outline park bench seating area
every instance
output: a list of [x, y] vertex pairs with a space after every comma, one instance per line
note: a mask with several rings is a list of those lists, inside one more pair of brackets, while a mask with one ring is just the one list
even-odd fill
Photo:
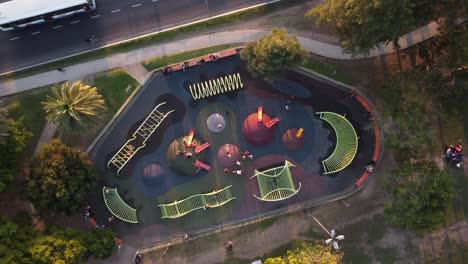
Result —
[[336, 136], [336, 143], [335, 148], [332, 154], [326, 159], [322, 161], [323, 168], [324, 170], [324, 174], [329, 174], [338, 172], [342, 170], [348, 166], [353, 160], [357, 152], [358, 144], [358, 138], [356, 133], [351, 123], [343, 116], [336, 113], [330, 112], [319, 112], [315, 114], [319, 114], [321, 119], [327, 121], [333, 128], [335, 132]]
[[[198, 62], [202, 60], [206, 61], [204, 62], [206, 63], [210, 62], [224, 58], [232, 56], [237, 54], [237, 49], [235, 48], [231, 48], [233, 49], [229, 49], [214, 53], [218, 55], [217, 59], [213, 59], [212, 54], [196, 58], [186, 61], [186, 69], [190, 68], [191, 67], [198, 66]], [[181, 63], [177, 63], [175, 64], [169, 65], [172, 71], [177, 71], [182, 69]]]
[[103, 186], [103, 195], [104, 201], [108, 209], [114, 216], [123, 221], [131, 223], [138, 223], [137, 214], [136, 209], [131, 207], [123, 201], [118, 192], [116, 188], [112, 188]]
[[117, 152], [110, 160], [107, 165], [109, 169], [111, 164], [117, 168], [117, 175], [121, 170], [136, 153], [142, 148], [146, 146], [146, 140], [153, 134], [163, 121], [168, 115], [175, 111], [174, 109], [164, 113], [158, 110], [162, 106], [166, 104], [166, 102], [162, 102], [156, 106], [136, 130], [133, 134], [132, 138], [128, 140], [123, 145]]
[[205, 207], [211, 208], [218, 207], [223, 205], [236, 198], [232, 194], [231, 189], [231, 185], [220, 190], [207, 193], [194, 195], [179, 201], [174, 202], [169, 204], [165, 204], [157, 205], [161, 208], [162, 218], [177, 218], [185, 215], [195, 210], [201, 209], [203, 208], [208, 209]]
[[259, 188], [260, 192], [260, 197], [254, 194], [257, 199], [264, 201], [279, 201], [284, 200], [293, 196], [298, 193], [301, 187], [301, 183], [299, 183], [299, 187], [296, 189], [293, 182], [289, 167], [294, 167], [296, 166], [287, 160], [285, 160], [284, 166], [281, 166], [262, 171], [255, 170], [254, 174], [251, 179], [255, 177], [257, 178]]

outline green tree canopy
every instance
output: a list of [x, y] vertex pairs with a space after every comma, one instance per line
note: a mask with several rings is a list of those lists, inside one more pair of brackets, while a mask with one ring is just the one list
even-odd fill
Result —
[[379, 92], [383, 102], [384, 109], [382, 113], [383, 118], [381, 126], [385, 136], [385, 144], [405, 155], [400, 158], [407, 160], [411, 157], [417, 157], [424, 156], [430, 150], [430, 146], [426, 143], [431, 141], [432, 135], [432, 129], [431, 116], [427, 113], [431, 112], [430, 96], [423, 92], [419, 76], [416, 71], [410, 71], [401, 73], [385, 81]]
[[6, 139], [8, 135], [8, 120], [7, 118], [4, 110], [0, 109], [0, 145], [5, 144]]
[[101, 259], [105, 259], [111, 256], [113, 252], [116, 247], [116, 243], [114, 239], [114, 234], [110, 228], [99, 229], [95, 228], [84, 237], [84, 242], [86, 246], [88, 254], [94, 258]]
[[381, 43], [394, 42], [392, 43], [397, 44], [399, 37], [408, 31], [409, 28], [414, 24], [413, 9], [413, 0], [324, 0], [323, 2], [307, 12], [305, 16], [315, 18], [318, 24], [329, 23], [335, 27], [345, 51], [352, 54], [367, 54], [372, 48], [376, 47]]
[[16, 223], [4, 217], [0, 217], [0, 264], [30, 264], [35, 263], [31, 258], [28, 250], [33, 244], [32, 238], [37, 237], [37, 232], [32, 228], [31, 224], [31, 220], [29, 217], [29, 222], [20, 223]]
[[32, 259], [41, 264], [68, 264], [77, 263], [79, 258], [85, 253], [85, 247], [77, 240], [72, 239], [70, 240], [66, 240], [52, 236], [47, 235], [45, 236], [41, 236], [36, 239], [33, 246], [29, 250], [30, 254], [31, 252]]
[[68, 214], [79, 210], [79, 207], [85, 203], [87, 194], [91, 189], [95, 182], [95, 171], [92, 164], [86, 155], [80, 151], [71, 148], [65, 145], [58, 139], [54, 139], [50, 143], [43, 146], [36, 157], [34, 157], [30, 163], [29, 173], [27, 178], [25, 195], [34, 205], [40, 214], [53, 213], [59, 213], [63, 212]]
[[84, 263], [88, 257], [103, 259], [111, 256], [116, 244], [115, 244], [113, 232], [109, 229], [93, 229], [89, 232], [85, 232], [79, 229], [65, 228], [58, 226], [47, 226], [43, 232], [39, 232], [34, 229], [32, 225], [32, 220], [28, 213], [22, 212], [15, 216], [12, 220], [4, 217], [0, 217], [0, 264], [17, 264], [70, 263]]
[[304, 263], [313, 264], [337, 264], [342, 263], [343, 258], [343, 254], [336, 251], [332, 251], [332, 248], [329, 246], [324, 246], [320, 244], [307, 242], [303, 241], [298, 241], [294, 248], [292, 250], [288, 250], [286, 256], [282, 257], [278, 257], [270, 258], [266, 259], [265, 264], [300, 264]]
[[19, 154], [23, 151], [26, 146], [26, 141], [33, 135], [25, 128], [22, 117], [21, 119], [14, 121], [9, 119], [6, 124], [7, 129], [6, 132], [7, 135], [4, 139], [3, 144], [0, 144], [0, 192], [5, 191], [13, 180], [18, 167], [19, 159]]
[[452, 177], [447, 170], [440, 170], [433, 162], [427, 161], [423, 161], [415, 164], [406, 163], [402, 165], [397, 169], [391, 172], [390, 177], [389, 184], [391, 192], [391, 198], [385, 209], [385, 213], [392, 223], [403, 228], [418, 231], [432, 230], [443, 223], [445, 210], [452, 200], [454, 193], [453, 181]]
[[97, 88], [82, 84], [81, 81], [75, 81], [70, 88], [68, 82], [64, 83], [61, 87], [55, 86], [52, 89], [52, 95], [47, 96], [47, 101], [42, 103], [47, 115], [47, 120], [54, 123], [58, 122], [62, 130], [69, 132], [79, 132], [86, 128], [91, 124], [95, 123], [101, 111], [105, 109], [104, 100], [102, 96], [98, 92]]
[[248, 43], [245, 48], [241, 52], [241, 58], [247, 61], [248, 70], [255, 75], [259, 75], [267, 79], [270, 79], [281, 70], [300, 64], [308, 55], [306, 51], [301, 46], [296, 37], [289, 35], [285, 29], [273, 29], [271, 33], [261, 38], [255, 42]]

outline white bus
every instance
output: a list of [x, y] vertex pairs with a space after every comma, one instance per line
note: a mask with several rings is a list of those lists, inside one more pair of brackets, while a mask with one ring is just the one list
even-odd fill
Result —
[[27, 26], [51, 21], [78, 13], [91, 11], [96, 8], [95, 0], [8, 0], [5, 2], [4, 0], [0, 0], [0, 29], [5, 31], [23, 28]]

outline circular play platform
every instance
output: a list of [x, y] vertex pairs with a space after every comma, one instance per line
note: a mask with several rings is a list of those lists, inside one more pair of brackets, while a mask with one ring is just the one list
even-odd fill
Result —
[[282, 140], [283, 144], [287, 150], [292, 151], [298, 151], [303, 148], [303, 147], [305, 143], [305, 137], [303, 133], [298, 137], [296, 136], [298, 132], [299, 128], [294, 128], [286, 130], [282, 137]]
[[158, 183], [161, 179], [163, 172], [162, 174], [162, 170], [161, 166], [155, 163], [153, 163], [146, 166], [143, 171], [143, 181], [148, 184], [154, 184]]
[[211, 115], [207, 118], [207, 123], [208, 129], [212, 132], [218, 133], [224, 130], [226, 126], [226, 121], [223, 115], [219, 114], [220, 113], [216, 113]]
[[217, 156], [218, 160], [223, 167], [228, 168], [234, 166], [236, 163], [236, 161], [240, 160], [241, 156], [239, 149], [236, 145], [230, 144], [225, 144], [218, 149]]
[[[180, 137], [172, 142], [169, 146], [167, 153], [167, 158], [170, 168], [172, 169], [181, 175], [186, 176], [191, 176], [196, 174], [200, 170], [192, 164], [197, 160], [205, 161], [206, 150], [199, 153], [195, 153], [194, 147], [186, 147], [183, 142], [184, 137]], [[201, 142], [194, 138], [193, 142], [195, 146], [199, 146]]]
[[269, 122], [271, 119], [267, 114], [263, 113], [262, 121], [259, 122], [257, 113], [252, 113], [247, 117], [243, 123], [242, 130], [243, 135], [246, 140], [250, 143], [258, 146], [267, 144], [273, 139], [274, 135], [274, 128], [268, 128], [264, 125]]

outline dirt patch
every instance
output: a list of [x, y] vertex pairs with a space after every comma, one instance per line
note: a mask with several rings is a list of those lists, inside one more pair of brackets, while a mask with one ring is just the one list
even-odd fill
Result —
[[428, 258], [436, 258], [441, 255], [447, 240], [454, 241], [463, 244], [468, 245], [468, 225], [466, 220], [458, 222], [455, 224], [446, 228], [441, 229], [423, 237], [420, 244], [420, 249], [425, 253]]

